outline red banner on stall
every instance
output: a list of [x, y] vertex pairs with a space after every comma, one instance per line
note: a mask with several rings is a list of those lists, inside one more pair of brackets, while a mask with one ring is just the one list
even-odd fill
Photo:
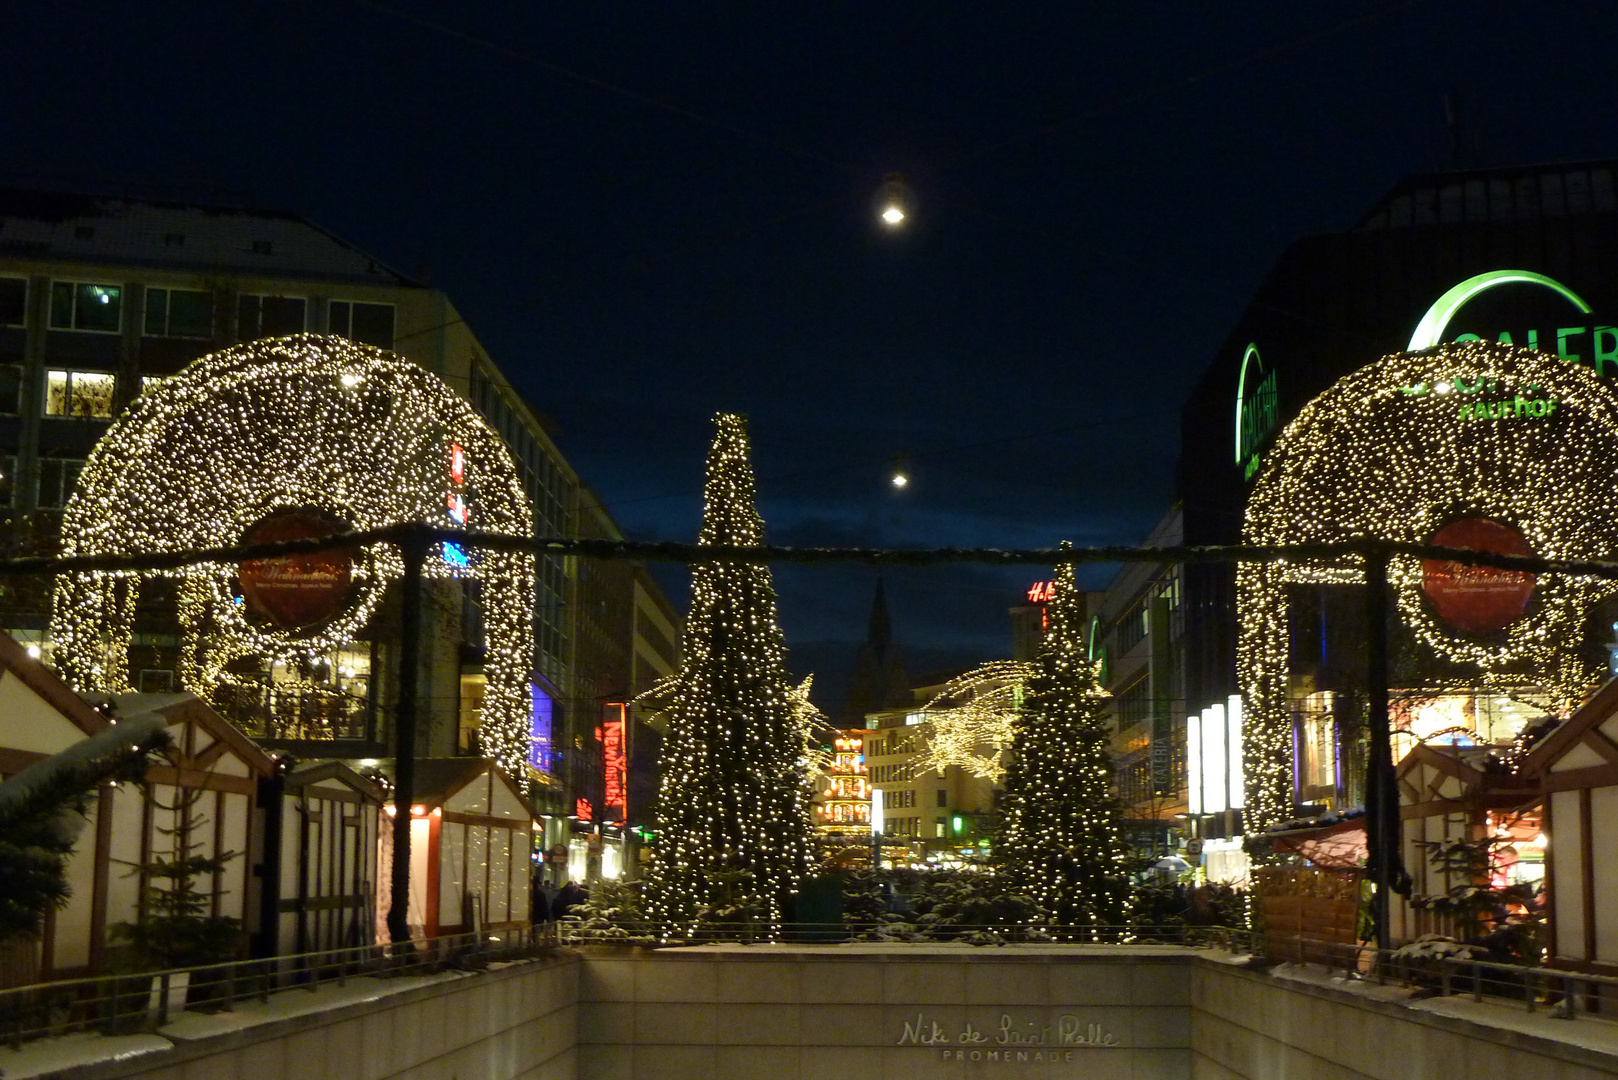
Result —
[[[1423, 590], [1444, 622], [1466, 633], [1494, 633], [1523, 617], [1536, 585], [1536, 574], [1479, 565], [1467, 565], [1451, 560], [1426, 559], [1422, 562]], [[1428, 542], [1435, 545], [1502, 554], [1530, 556], [1534, 553], [1519, 530], [1505, 523], [1490, 518], [1474, 517], [1454, 521], [1435, 532]]]
[[[285, 630], [295, 630], [325, 622], [337, 614], [348, 600], [352, 581], [354, 554], [351, 549], [340, 548], [305, 554], [243, 561], [238, 571], [244, 603], [249, 611]], [[298, 508], [272, 511], [243, 535], [244, 545], [324, 537], [349, 530], [347, 524], [314, 509]]]

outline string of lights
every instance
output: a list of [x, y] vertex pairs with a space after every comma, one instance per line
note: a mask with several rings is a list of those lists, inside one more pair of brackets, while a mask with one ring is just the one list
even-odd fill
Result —
[[1371, 549], [1416, 559], [1435, 559], [1535, 573], [1558, 573], [1618, 582], [1618, 559], [1516, 555], [1374, 536], [1342, 541], [1268, 544], [1010, 549], [949, 547], [918, 548], [804, 547], [759, 544], [717, 545], [562, 537], [534, 537], [408, 523], [299, 540], [203, 545], [172, 551], [86, 555], [0, 557], [0, 577], [67, 573], [171, 570], [215, 560], [239, 561], [422, 538], [432, 543], [451, 542], [468, 549], [617, 560], [699, 563], [792, 564], [853, 564], [922, 567], [962, 564], [1033, 566], [1144, 563], [1165, 565], [1301, 561], [1338, 562], [1349, 578], [1362, 553]]

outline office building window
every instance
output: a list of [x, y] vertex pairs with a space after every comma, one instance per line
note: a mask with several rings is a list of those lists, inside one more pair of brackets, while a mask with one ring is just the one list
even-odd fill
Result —
[[1141, 723], [1150, 718], [1152, 702], [1149, 697], [1149, 687], [1147, 679], [1141, 678], [1116, 696], [1116, 712], [1119, 732], [1125, 731], [1136, 724]]
[[53, 369], [47, 371], [46, 416], [59, 417], [108, 419], [112, 418], [115, 377], [112, 373]]
[[145, 295], [144, 333], [148, 336], [171, 337], [207, 338], [213, 336], [213, 295], [205, 291], [153, 288], [148, 288]]
[[17, 415], [20, 411], [20, 394], [22, 382], [22, 366], [13, 364], [2, 364], [0, 368], [0, 415]]
[[46, 457], [40, 459], [40, 484], [38, 506], [43, 509], [55, 509], [65, 507], [73, 491], [77, 478], [85, 463], [84, 459], [56, 458]]
[[27, 280], [20, 278], [0, 278], [0, 326], [22, 326], [26, 320]]
[[329, 332], [362, 343], [388, 349], [393, 348], [395, 307], [389, 304], [334, 300], [329, 303]]
[[121, 288], [113, 285], [57, 281], [52, 284], [50, 315], [50, 327], [54, 329], [117, 333], [121, 326]]
[[302, 298], [249, 294], [239, 296], [238, 309], [238, 338], [242, 341], [303, 332], [306, 328], [306, 300]]
[[1148, 629], [1149, 610], [1143, 602], [1138, 602], [1117, 624], [1117, 648], [1120, 655], [1126, 653], [1146, 637]]
[[943, 789], [936, 789], [936, 807], [947, 807], [948, 803], [947, 798], [947, 790]]

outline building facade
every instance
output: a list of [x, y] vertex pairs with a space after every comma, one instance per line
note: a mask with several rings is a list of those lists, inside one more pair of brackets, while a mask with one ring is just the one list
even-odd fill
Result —
[[[1389, 355], [1474, 339], [1536, 349], [1609, 380], [1618, 375], [1618, 277], [1609, 254], [1618, 244], [1618, 162], [1600, 161], [1414, 176], [1397, 184], [1351, 229], [1302, 238], [1285, 251], [1197, 383], [1184, 407], [1178, 484], [1185, 544], [1235, 544], [1244, 540], [1250, 498], [1272, 447], [1304, 408], [1346, 377]], [[1323, 579], [1286, 585], [1292, 810], [1301, 815], [1355, 807], [1363, 801], [1366, 681], [1363, 584]], [[1396, 753], [1431, 737], [1499, 744], [1546, 710], [1534, 676], [1484, 685], [1460, 667], [1429, 663], [1417, 628], [1448, 619], [1430, 590], [1410, 600], [1394, 621], [1394, 716]], [[1225, 804], [1241, 787], [1241, 757], [1231, 742], [1244, 701], [1237, 670], [1238, 606], [1235, 568], [1227, 563], [1179, 567], [1183, 670], [1183, 714], [1195, 729], [1189, 774], [1219, 783]], [[1426, 541], [1482, 513], [1458, 486], [1450, 504], [1410, 506]], [[1600, 607], [1581, 620], [1579, 647], [1593, 670], [1607, 665], [1612, 611]], [[1510, 630], [1468, 630], [1450, 622], [1443, 632], [1484, 649]], [[1506, 509], [1489, 514], [1504, 532], [1520, 532], [1528, 515]], [[1228, 806], [1210, 827], [1214, 836], [1231, 826]], [[1473, 393], [1465, 378], [1434, 390]], [[1523, 618], [1533, 619], [1541, 601], [1536, 595]]]
[[[198, 358], [237, 343], [302, 332], [325, 333], [388, 349], [435, 375], [470, 403], [511, 451], [539, 536], [595, 535], [580, 528], [593, 503], [554, 441], [552, 426], [517, 394], [444, 293], [411, 279], [306, 220], [288, 213], [142, 199], [0, 189], [0, 549], [9, 554], [47, 554], [56, 550], [62, 513], [89, 452], [133, 399]], [[677, 622], [651, 578], [627, 564], [585, 568], [578, 559], [545, 555], [537, 559], [533, 616], [533, 775], [543, 807], [559, 818], [573, 810], [572, 789], [587, 772], [580, 763], [599, 750], [595, 737], [603, 697], [629, 700], [647, 663], [670, 667]], [[433, 582], [427, 591], [432, 643], [421, 677], [427, 724], [423, 755], [477, 753], [483, 640], [477, 590], [454, 582]], [[387, 657], [375, 651], [343, 662], [342, 691], [368, 704], [337, 750], [350, 755], [386, 756], [393, 685]], [[178, 640], [166, 627], [160, 597], [134, 636], [131, 673], [140, 691], [174, 690]], [[49, 582], [17, 577], [0, 591], [0, 626], [48, 656]], [[377, 619], [396, 621], [396, 608], [385, 604]], [[276, 746], [275, 729], [250, 732]], [[654, 626], [642, 642], [633, 627]]]

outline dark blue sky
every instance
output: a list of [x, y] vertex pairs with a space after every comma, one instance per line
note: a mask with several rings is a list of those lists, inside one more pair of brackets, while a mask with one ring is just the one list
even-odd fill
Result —
[[[7, 181], [256, 203], [296, 211], [448, 293], [519, 389], [560, 424], [562, 448], [632, 537], [691, 539], [697, 530], [702, 461], [715, 410], [749, 413], [769, 538], [782, 543], [1034, 546], [1138, 541], [1171, 500], [1178, 406], [1279, 251], [1301, 233], [1347, 227], [1399, 176], [1452, 164], [1444, 94], [1458, 105], [1467, 165], [1618, 155], [1618, 102], [1611, 59], [1618, 15], [1611, 3], [1454, 0], [1396, 3], [820, 3], [710, 2], [445, 5], [418, 0], [210, 3], [167, 0], [159, 4], [33, 4], [8, 12], [0, 46], [0, 138]], [[889, 576], [895, 628], [919, 667], [1010, 648], [1005, 613], [1030, 574], [970, 568]], [[777, 571], [788, 643], [835, 682], [839, 653], [821, 643], [860, 636], [874, 574], [848, 568]], [[873, 228], [871, 194], [889, 171], [908, 174], [920, 205], [912, 227], [892, 236]], [[915, 483], [900, 496], [886, 482], [888, 462], [906, 455]]]

